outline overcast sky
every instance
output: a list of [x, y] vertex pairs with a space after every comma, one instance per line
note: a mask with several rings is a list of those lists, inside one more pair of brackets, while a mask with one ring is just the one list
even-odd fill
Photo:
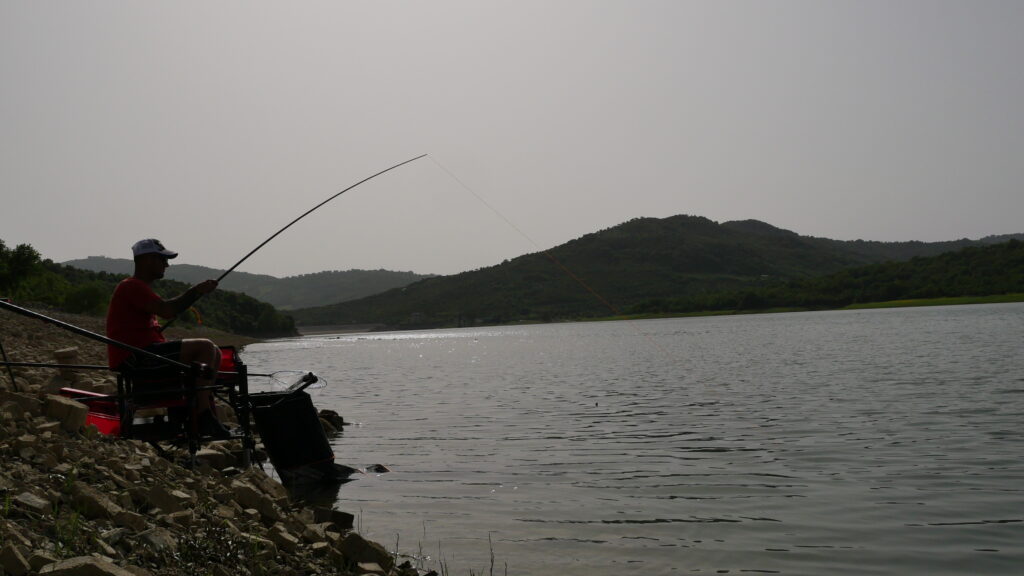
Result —
[[9, 246], [27, 242], [56, 262], [93, 255], [128, 257], [134, 240], [154, 236], [181, 253], [180, 262], [226, 268], [289, 221], [341, 189], [414, 155], [431, 154], [346, 193], [282, 234], [239, 269], [282, 276], [328, 270], [379, 268], [446, 274], [491, 265], [641, 216], [702, 215], [714, 220], [757, 219], [803, 234], [841, 239], [937, 241], [1024, 231], [1024, 1], [671, 1], [189, 2], [0, 2], [0, 238]]

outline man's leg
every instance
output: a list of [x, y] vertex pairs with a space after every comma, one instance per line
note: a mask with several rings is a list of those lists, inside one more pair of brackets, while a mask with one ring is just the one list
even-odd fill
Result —
[[[220, 349], [211, 341], [207, 339], [183, 339], [181, 346], [181, 361], [185, 363], [200, 362], [210, 367], [211, 372], [208, 378], [199, 378], [196, 382], [197, 387], [210, 386], [214, 385], [220, 362]], [[197, 407], [201, 433], [221, 438], [229, 437], [230, 433], [217, 419], [212, 409], [212, 398], [213, 394], [211, 390], [204, 390], [197, 393]]]
[[[181, 351], [180, 360], [184, 363], [201, 362], [211, 367], [211, 377], [198, 379], [196, 383], [198, 387], [214, 385], [216, 374], [220, 361], [220, 349], [209, 339], [182, 339], [181, 344]], [[197, 393], [197, 409], [202, 412], [210, 409], [212, 393], [209, 389]]]

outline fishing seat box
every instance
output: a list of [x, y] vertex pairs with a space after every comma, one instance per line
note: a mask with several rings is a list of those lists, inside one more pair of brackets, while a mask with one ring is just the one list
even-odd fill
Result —
[[334, 455], [309, 394], [303, 391], [269, 392], [250, 394], [249, 398], [256, 427], [272, 464], [278, 472], [284, 475], [291, 471], [304, 466], [316, 466], [333, 462]]
[[[169, 439], [185, 433], [185, 426], [189, 419], [187, 390], [182, 386], [182, 374], [176, 368], [159, 366], [138, 368], [124, 371], [118, 375], [118, 395], [123, 403], [123, 413], [118, 401], [111, 399], [91, 400], [87, 397], [103, 395], [68, 388], [60, 390], [62, 395], [78, 399], [90, 407], [86, 423], [96, 425], [100, 433], [144, 440], [158, 440]], [[244, 387], [244, 367], [233, 346], [220, 347], [221, 355], [216, 384], [227, 390], [229, 395], [228, 404], [238, 411], [238, 388]], [[133, 398], [133, 393], [142, 393]]]

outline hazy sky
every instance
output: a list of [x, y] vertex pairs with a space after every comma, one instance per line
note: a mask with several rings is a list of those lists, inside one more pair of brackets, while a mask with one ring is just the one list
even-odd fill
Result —
[[27, 242], [55, 261], [98, 255], [129, 258], [133, 241], [153, 235], [181, 253], [180, 262], [226, 268], [286, 223], [334, 193], [392, 164], [427, 152], [487, 202], [483, 203], [427, 157], [342, 195], [281, 235], [239, 269], [282, 276], [330, 269], [375, 268], [451, 273], [490, 265], [641, 216], [702, 215], [717, 221], [755, 218], [807, 235], [846, 239], [935, 241], [1024, 231], [1024, 1], [692, 1], [146, 2], [0, 2], [0, 238], [9, 245]]

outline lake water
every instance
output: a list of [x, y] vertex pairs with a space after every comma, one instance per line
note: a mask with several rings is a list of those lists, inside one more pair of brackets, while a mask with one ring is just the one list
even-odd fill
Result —
[[1024, 304], [806, 313], [321, 336], [252, 345], [242, 354], [252, 370], [309, 369], [325, 377], [331, 386], [313, 395], [318, 407], [335, 409], [354, 424], [332, 441], [339, 462], [357, 466], [381, 463], [393, 468], [391, 473], [362, 475], [341, 487], [334, 507], [356, 514], [362, 533], [432, 569], [444, 564], [450, 574], [489, 574], [494, 554], [494, 574], [574, 574], [599, 575], [687, 573], [872, 574], [1020, 574], [1024, 566]]

